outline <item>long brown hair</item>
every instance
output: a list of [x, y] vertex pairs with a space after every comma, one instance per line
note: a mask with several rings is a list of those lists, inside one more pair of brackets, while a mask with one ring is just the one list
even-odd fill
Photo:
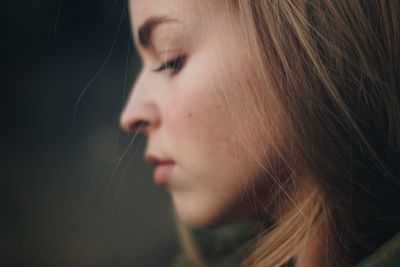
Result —
[[231, 6], [233, 2], [243, 26], [257, 74], [269, 96], [283, 111], [277, 126], [284, 140], [291, 140], [280, 144], [278, 154], [291, 172], [290, 182], [276, 188], [287, 192], [278, 192], [271, 202], [279, 201], [282, 212], [277, 215], [264, 231], [243, 266], [281, 266], [289, 262], [301, 262], [306, 247], [313, 238], [322, 239], [323, 266], [352, 266], [371, 253], [398, 231], [400, 224], [400, 146], [400, 107], [399, 103], [400, 65], [400, 9], [399, 0], [225, 0]]
[[300, 202], [276, 220], [274, 227], [265, 234], [248, 260], [248, 264], [259, 266], [278, 266], [301, 255], [302, 250], [314, 231], [324, 237], [326, 266], [351, 266], [372, 252], [400, 228], [400, 199], [398, 195], [400, 188], [399, 170], [400, 162], [400, 115], [399, 94], [400, 72], [400, 11], [398, 1], [370, 0], [364, 1], [332, 0], [237, 0], [236, 5], [247, 32], [247, 36], [261, 79], [273, 89], [274, 98], [284, 110], [282, 132], [287, 134], [285, 140], [291, 140], [283, 150], [287, 151], [285, 160], [292, 170], [307, 170], [307, 177], [312, 185]]

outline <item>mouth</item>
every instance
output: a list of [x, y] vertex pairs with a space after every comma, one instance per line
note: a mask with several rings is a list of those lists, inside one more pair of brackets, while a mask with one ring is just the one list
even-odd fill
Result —
[[166, 184], [168, 177], [171, 173], [175, 165], [175, 162], [171, 160], [161, 158], [148, 154], [145, 156], [145, 160], [155, 166], [153, 174], [154, 182], [157, 186], [162, 186]]

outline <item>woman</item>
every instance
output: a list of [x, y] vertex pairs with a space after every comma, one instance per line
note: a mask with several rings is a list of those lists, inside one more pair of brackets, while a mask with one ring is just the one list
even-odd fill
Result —
[[[156, 166], [154, 174], [155, 183], [166, 187], [171, 194], [177, 214], [182, 222], [196, 228], [221, 226], [247, 217], [257, 221], [263, 226], [254, 245], [243, 262], [243, 266], [280, 266], [291, 264], [297, 267], [330, 266], [355, 266], [373, 253], [395, 236], [400, 227], [400, 176], [400, 110], [399, 100], [400, 68], [400, 9], [398, 0], [353, 0], [165, 0], [131, 0], [130, 6], [136, 46], [143, 61], [143, 68], [121, 117], [121, 125], [126, 131], [144, 133], [149, 138], [144, 158]], [[377, 266], [385, 266], [382, 260]]]

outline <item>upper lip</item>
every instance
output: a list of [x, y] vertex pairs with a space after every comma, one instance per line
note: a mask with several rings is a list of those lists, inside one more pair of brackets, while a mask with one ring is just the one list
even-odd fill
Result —
[[169, 164], [174, 163], [174, 161], [168, 159], [164, 159], [160, 157], [155, 156], [150, 154], [146, 154], [145, 156], [145, 160], [150, 163], [154, 165]]

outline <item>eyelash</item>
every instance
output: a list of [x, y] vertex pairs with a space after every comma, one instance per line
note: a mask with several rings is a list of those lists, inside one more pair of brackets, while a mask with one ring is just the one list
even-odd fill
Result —
[[179, 56], [171, 60], [166, 61], [160, 65], [161, 66], [154, 70], [154, 72], [161, 72], [165, 70], [169, 70], [171, 71], [171, 75], [174, 75], [178, 73], [182, 69], [185, 62], [185, 56]]

